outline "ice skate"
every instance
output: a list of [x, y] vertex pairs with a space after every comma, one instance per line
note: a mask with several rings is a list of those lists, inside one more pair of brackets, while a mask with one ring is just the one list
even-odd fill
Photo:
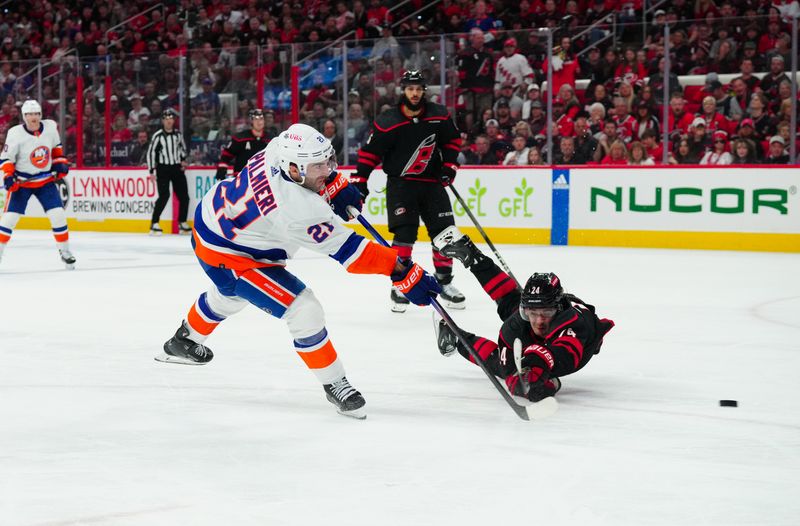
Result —
[[159, 236], [163, 234], [163, 231], [158, 223], [154, 223], [151, 225], [150, 234], [152, 236]]
[[192, 230], [192, 228], [186, 223], [184, 222], [179, 224], [179, 234], [191, 234]]
[[455, 333], [439, 315], [435, 310], [433, 314], [434, 329], [439, 351], [443, 356], [448, 357], [454, 354], [457, 350], [458, 339]]
[[350, 384], [346, 377], [342, 377], [341, 379], [331, 384], [327, 384], [323, 385], [328, 401], [335, 405], [339, 414], [358, 419], [365, 419], [367, 415], [364, 407], [366, 402], [362, 395]]
[[391, 301], [392, 303], [391, 308], [392, 312], [401, 313], [405, 312], [407, 308], [410, 303], [408, 299], [403, 295], [394, 287], [392, 287], [390, 295]]
[[440, 302], [445, 306], [457, 310], [464, 310], [466, 305], [464, 295], [451, 283], [453, 278], [451, 274], [443, 275], [437, 273], [435, 276], [443, 291], [439, 295]]
[[164, 344], [164, 352], [154, 358], [157, 361], [168, 363], [174, 363], [190, 365], [203, 365], [213, 359], [213, 352], [202, 344], [193, 341], [189, 339], [189, 331], [184, 322], [182, 322], [181, 326], [173, 337]]
[[69, 270], [73, 270], [75, 267], [76, 258], [74, 256], [68, 249], [60, 249], [59, 253], [61, 261], [65, 264], [65, 267]]
[[435, 249], [441, 254], [447, 257], [458, 259], [467, 268], [476, 263], [478, 258], [481, 254], [469, 237], [465, 235], [455, 226], [450, 226], [443, 231], [433, 239], [432, 243]]

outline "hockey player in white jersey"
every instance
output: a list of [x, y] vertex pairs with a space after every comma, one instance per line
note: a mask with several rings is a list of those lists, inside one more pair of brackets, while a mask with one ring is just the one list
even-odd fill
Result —
[[69, 170], [69, 164], [63, 153], [56, 123], [48, 119], [42, 120], [42, 111], [39, 103], [34, 100], [28, 100], [23, 103], [21, 111], [24, 123], [13, 127], [8, 132], [0, 156], [0, 169], [2, 173], [4, 186], [7, 192], [5, 209], [0, 217], [0, 260], [19, 219], [24, 214], [29, 200], [32, 196], [37, 198], [50, 221], [61, 259], [68, 269], [74, 268], [75, 258], [69, 249], [67, 220], [56, 181], [66, 176]]
[[342, 174], [336, 172], [335, 152], [329, 140], [308, 125], [296, 124], [285, 131], [252, 158], [236, 177], [219, 182], [209, 190], [196, 210], [192, 242], [201, 266], [214, 285], [195, 301], [174, 337], [164, 343], [164, 353], [155, 358], [159, 361], [199, 365], [210, 362], [214, 354], [202, 344], [221, 322], [250, 304], [286, 322], [293, 338], [294, 350], [323, 385], [327, 398], [342, 415], [365, 419], [365, 398], [347, 381], [344, 368], [326, 331], [323, 308], [311, 290], [285, 267], [288, 259], [301, 247], [331, 256], [351, 273], [390, 275], [395, 286], [413, 303], [426, 306], [441, 290], [435, 279], [416, 264], [400, 262], [395, 251], [368, 240], [345, 227], [336, 216], [348, 221], [347, 206], [362, 207], [362, 196]]

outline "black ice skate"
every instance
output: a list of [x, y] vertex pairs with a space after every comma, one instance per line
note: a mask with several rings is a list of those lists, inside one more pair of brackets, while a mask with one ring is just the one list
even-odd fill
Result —
[[163, 231], [158, 223], [154, 223], [151, 225], [150, 234], [152, 236], [159, 236], [163, 234]]
[[455, 333], [438, 314], [434, 310], [433, 315], [434, 328], [437, 341], [437, 345], [440, 352], [443, 356], [448, 357], [454, 354], [457, 350], [458, 339]]
[[455, 226], [450, 226], [443, 231], [433, 239], [432, 243], [434, 247], [441, 254], [447, 257], [458, 259], [467, 268], [476, 263], [482, 254], [475, 246], [469, 237], [465, 235]]
[[453, 278], [452, 274], [443, 275], [438, 273], [435, 276], [443, 291], [439, 295], [440, 302], [445, 306], [457, 310], [464, 310], [466, 305], [464, 295], [451, 283]]
[[186, 223], [184, 222], [179, 224], [179, 234], [191, 234], [192, 232], [192, 228]]
[[202, 344], [194, 342], [188, 338], [189, 332], [184, 321], [173, 337], [164, 344], [164, 353], [155, 357], [156, 361], [168, 363], [174, 363], [190, 365], [204, 365], [213, 359], [213, 352]]
[[335, 405], [339, 414], [358, 419], [365, 419], [367, 415], [364, 407], [366, 403], [361, 393], [351, 386], [346, 377], [342, 377], [341, 379], [331, 384], [327, 384], [323, 385], [328, 401]]
[[401, 313], [405, 312], [407, 308], [410, 303], [409, 300], [394, 287], [392, 287], [390, 295], [391, 301], [392, 303], [391, 308], [392, 312]]
[[75, 267], [76, 258], [74, 256], [68, 249], [60, 249], [59, 253], [61, 261], [64, 263], [66, 268], [72, 271]]

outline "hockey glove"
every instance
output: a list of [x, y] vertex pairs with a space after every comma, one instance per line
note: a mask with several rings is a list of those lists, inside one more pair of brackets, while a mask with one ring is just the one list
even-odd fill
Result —
[[353, 186], [362, 194], [363, 200], [367, 200], [366, 199], [369, 193], [369, 190], [367, 184], [367, 178], [356, 174], [352, 176], [350, 181]]
[[552, 354], [547, 348], [536, 344], [533, 344], [524, 349], [521, 362], [522, 367], [521, 376], [527, 380], [529, 387], [528, 394], [524, 393], [522, 384], [520, 380], [520, 374], [514, 373], [506, 376], [505, 381], [510, 393], [519, 396], [524, 396], [534, 402], [556, 393], [555, 384], [549, 380], [550, 373], [555, 364]]
[[420, 306], [424, 306], [431, 303], [431, 299], [441, 292], [441, 287], [436, 279], [431, 275], [425, 271], [417, 263], [411, 263], [408, 267], [398, 272], [390, 275], [394, 286], [411, 302]]
[[442, 168], [440, 176], [440, 181], [442, 186], [446, 187], [450, 185], [454, 182], [456, 175], [456, 165], [446, 163]]
[[52, 169], [55, 174], [55, 180], [63, 179], [68, 174], [69, 170], [69, 164], [68, 160], [64, 157], [58, 157], [53, 160], [52, 165]]
[[13, 192], [19, 188], [19, 184], [18, 184], [16, 175], [12, 175], [4, 177], [3, 181], [5, 190], [8, 192]]
[[334, 172], [326, 179], [325, 188], [319, 193], [327, 198], [334, 212], [345, 221], [351, 219], [350, 215], [347, 210], [348, 206], [353, 206], [360, 212], [363, 206], [362, 194], [354, 187], [349, 182], [348, 178], [339, 172]]
[[218, 181], [221, 181], [227, 178], [228, 172], [228, 167], [223, 165], [219, 165], [217, 168], [217, 171], [215, 175], [215, 179]]

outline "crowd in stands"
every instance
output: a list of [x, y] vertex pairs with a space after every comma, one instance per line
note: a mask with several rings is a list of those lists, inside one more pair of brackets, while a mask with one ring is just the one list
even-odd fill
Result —
[[[670, 164], [787, 164], [790, 145], [799, 135], [791, 127], [791, 84], [787, 71], [791, 63], [791, 16], [800, 12], [798, 0], [671, 0], [646, 15], [647, 25], [642, 27], [644, 0], [444, 0], [435, 3], [413, 0], [399, 7], [389, 0], [187, 0], [122, 2], [118, 0], [33, 0], [5, 3], [0, 11], [0, 143], [9, 127], [20, 122], [19, 109], [25, 98], [41, 96], [46, 119], [62, 115], [65, 149], [74, 162], [78, 114], [83, 116], [83, 163], [90, 166], [104, 163], [107, 74], [113, 79], [110, 95], [112, 164], [139, 165], [149, 137], [160, 125], [159, 113], [168, 107], [180, 111], [194, 164], [213, 164], [230, 135], [248, 127], [247, 114], [263, 97], [268, 134], [276, 134], [290, 119], [289, 68], [294, 58], [302, 63], [300, 118], [332, 139], [342, 162], [352, 162], [375, 114], [399, 101], [398, 78], [406, 68], [421, 67], [432, 85], [439, 85], [439, 60], [447, 60], [448, 88], [429, 93], [429, 97], [450, 107], [464, 138], [461, 164], [508, 165], [570, 164], [635, 165]], [[340, 73], [325, 56], [302, 60], [339, 38], [348, 41], [347, 91]], [[553, 115], [547, 119], [547, 70], [552, 69]], [[550, 28], [554, 33], [553, 63], [549, 63], [546, 34], [534, 28]], [[664, 26], [670, 27], [669, 76], [665, 75]], [[441, 57], [438, 38], [445, 33], [452, 56]], [[77, 78], [84, 80], [83, 107], [77, 111]], [[668, 121], [663, 123], [664, 85], [669, 85]], [[546, 150], [547, 125], [553, 128], [552, 153]], [[705, 77], [701, 86], [686, 82], [686, 76]], [[264, 75], [264, 93], [258, 94], [258, 74]]]

